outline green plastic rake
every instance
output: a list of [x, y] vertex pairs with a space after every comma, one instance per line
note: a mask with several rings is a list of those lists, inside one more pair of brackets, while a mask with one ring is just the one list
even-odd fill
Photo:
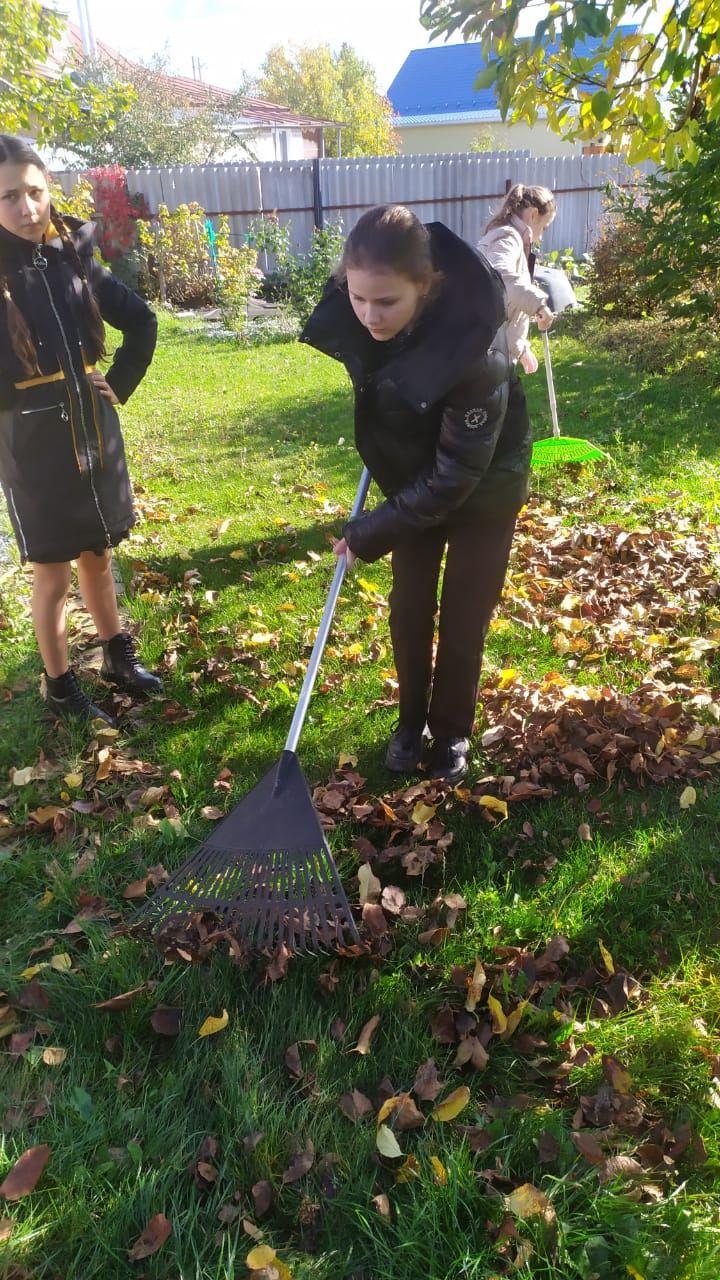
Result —
[[552, 436], [536, 441], [533, 446], [531, 463], [533, 468], [544, 468], [548, 469], [574, 463], [584, 463], [607, 460], [608, 456], [605, 452], [589, 441], [583, 439], [561, 435], [558, 417], [548, 333], [543, 331], [544, 358], [553, 430]]

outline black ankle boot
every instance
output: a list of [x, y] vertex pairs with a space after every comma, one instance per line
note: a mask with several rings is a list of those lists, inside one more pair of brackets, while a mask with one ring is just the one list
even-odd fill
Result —
[[104, 658], [100, 674], [102, 678], [116, 684], [128, 692], [137, 696], [161, 693], [164, 687], [160, 678], [143, 667], [137, 656], [133, 639], [127, 632], [121, 632], [107, 641], [102, 641]]
[[68, 669], [64, 674], [56, 678], [49, 677], [45, 672], [45, 697], [49, 708], [64, 720], [77, 720], [81, 722], [100, 720], [107, 725], [114, 728], [116, 723], [108, 714], [94, 704], [82, 688], [73, 669]]

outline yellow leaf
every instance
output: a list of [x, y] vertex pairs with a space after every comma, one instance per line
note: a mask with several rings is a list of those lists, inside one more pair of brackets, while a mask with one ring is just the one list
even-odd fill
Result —
[[530, 1001], [524, 999], [518, 1005], [506, 1018], [506, 1027], [502, 1037], [506, 1039], [513, 1035], [519, 1024], [523, 1015], [525, 1009]]
[[445, 1168], [437, 1156], [432, 1156], [430, 1159], [435, 1175], [435, 1182], [439, 1185], [446, 1185], [447, 1181], [447, 1173]]
[[48, 1046], [43, 1050], [42, 1059], [45, 1064], [51, 1066], [58, 1066], [62, 1064], [67, 1056], [67, 1052], [64, 1048], [55, 1046]]
[[273, 1264], [276, 1258], [276, 1251], [267, 1245], [262, 1245], [251, 1250], [246, 1259], [246, 1265], [251, 1270], [260, 1270]]
[[500, 689], [504, 689], [518, 678], [521, 674], [520, 670], [513, 668], [507, 668], [502, 670], [498, 682], [498, 686]]
[[237, 560], [244, 559], [247, 557], [247, 553], [241, 549], [236, 549], [230, 552], [230, 558]]
[[406, 1183], [413, 1177], [418, 1176], [420, 1171], [417, 1159], [413, 1154], [409, 1154], [396, 1174], [396, 1182], [401, 1183]]
[[402, 1156], [402, 1151], [392, 1130], [386, 1125], [379, 1125], [376, 1137], [376, 1146], [381, 1155], [390, 1158], [397, 1158]]
[[435, 815], [437, 807], [428, 805], [421, 800], [416, 803], [412, 813], [412, 821], [418, 825], [427, 822]]
[[72, 957], [67, 953], [60, 953], [52, 956], [49, 963], [52, 968], [59, 972], [68, 972], [72, 967]]
[[69, 773], [64, 776], [63, 780], [67, 787], [71, 789], [77, 789], [82, 785], [83, 779], [83, 775], [79, 773]]
[[633, 1266], [630, 1264], [626, 1264], [626, 1270], [628, 1274], [631, 1278], [631, 1280], [645, 1280], [644, 1276]]
[[47, 967], [47, 962], [30, 966], [21, 972], [20, 976], [26, 980], [30, 980], [36, 976], [41, 970]]
[[507, 1027], [507, 1019], [500, 1003], [495, 997], [489, 994], [487, 1003], [491, 1014], [493, 1025], [493, 1033], [499, 1035], [506, 1031]]
[[226, 1028], [229, 1022], [229, 1015], [227, 1010], [223, 1009], [222, 1014], [217, 1017], [210, 1016], [206, 1018], [199, 1030], [198, 1037], [205, 1037], [216, 1034]]
[[378, 1112], [376, 1122], [378, 1125], [382, 1124], [397, 1106], [409, 1096], [406, 1093], [401, 1095], [395, 1095], [385, 1100]]
[[506, 1208], [515, 1216], [523, 1219], [539, 1214], [546, 1214], [551, 1208], [548, 1200], [545, 1194], [531, 1184], [525, 1183], [512, 1192], [506, 1199]]
[[27, 785], [33, 780], [34, 774], [34, 766], [30, 766], [14, 771], [12, 777], [12, 786], [22, 786]]
[[339, 752], [337, 768], [342, 769], [349, 767], [355, 767], [357, 764], [357, 756], [344, 752]]
[[608, 974], [612, 976], [615, 972], [614, 962], [611, 954], [605, 946], [602, 940], [599, 938], [598, 943], [599, 950]]
[[695, 788], [691, 786], [687, 786], [680, 795], [679, 802], [681, 809], [686, 809], [696, 803], [696, 799], [697, 797]]
[[508, 815], [508, 807], [505, 801], [491, 795], [483, 795], [478, 798], [476, 803], [502, 815], [502, 820], [507, 819]]
[[483, 988], [486, 982], [486, 975], [481, 961], [477, 959], [472, 977], [468, 982], [468, 995], [465, 1004], [465, 1009], [469, 1012], [474, 1012], [482, 993]]
[[283, 612], [289, 612], [294, 611], [296, 607], [293, 602], [288, 601], [283, 603], [278, 606], [278, 611]]
[[461, 1086], [456, 1089], [441, 1103], [436, 1106], [432, 1113], [432, 1118], [442, 1122], [453, 1120], [467, 1105], [470, 1100], [470, 1089], [466, 1086]]
[[55, 896], [53, 892], [46, 889], [44, 893], [43, 897], [38, 904], [39, 908], [43, 908], [53, 901]]

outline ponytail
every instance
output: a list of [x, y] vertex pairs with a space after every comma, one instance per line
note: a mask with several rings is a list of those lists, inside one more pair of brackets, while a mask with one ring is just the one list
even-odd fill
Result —
[[542, 215], [556, 212], [556, 202], [553, 194], [548, 188], [541, 186], [528, 186], [518, 183], [513, 186], [507, 194], [500, 210], [489, 221], [486, 226], [485, 231], [507, 224], [513, 215], [518, 216], [524, 209], [535, 208]]
[[82, 294], [87, 320], [87, 325], [92, 349], [86, 353], [90, 362], [94, 363], [99, 359], [106, 357], [105, 334], [105, 327], [96, 301], [89, 285], [86, 272], [62, 215], [51, 205], [50, 210], [52, 223], [57, 229], [62, 242], [65, 256], [72, 266], [82, 282]]
[[29, 378], [40, 375], [37, 354], [30, 331], [22, 313], [13, 300], [10, 291], [9, 284], [6, 274], [0, 277], [0, 288], [5, 304], [9, 339], [14, 353], [18, 360], [25, 375]]

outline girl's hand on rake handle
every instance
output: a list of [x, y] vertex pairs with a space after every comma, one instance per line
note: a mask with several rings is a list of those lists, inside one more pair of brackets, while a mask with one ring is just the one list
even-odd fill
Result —
[[538, 329], [542, 332], [550, 329], [555, 318], [553, 313], [548, 306], [544, 305], [539, 308], [534, 317]]
[[332, 547], [334, 555], [338, 557], [345, 555], [347, 569], [351, 569], [356, 562], [357, 556], [352, 552], [344, 538], [341, 538], [333, 541]]

